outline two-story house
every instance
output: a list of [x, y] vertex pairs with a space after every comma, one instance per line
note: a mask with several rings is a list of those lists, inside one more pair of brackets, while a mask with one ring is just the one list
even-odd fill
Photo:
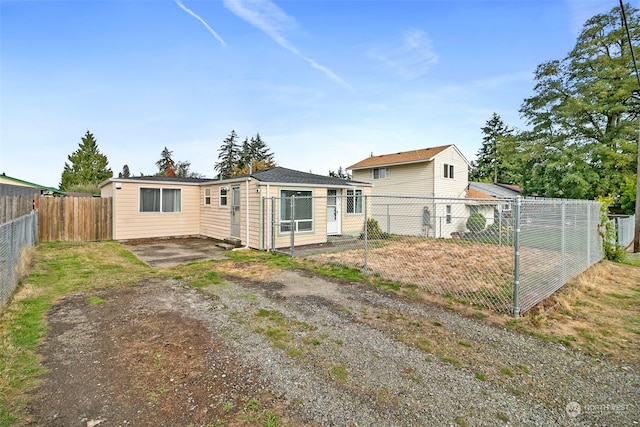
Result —
[[[436, 147], [412, 150], [368, 157], [348, 167], [354, 181], [372, 182], [372, 215], [380, 224], [383, 230], [393, 233], [437, 237], [450, 237], [453, 231], [464, 231], [466, 219], [468, 218], [468, 208], [462, 199], [466, 196], [470, 164], [455, 145], [446, 145]], [[401, 216], [405, 219], [403, 221], [393, 220]]]

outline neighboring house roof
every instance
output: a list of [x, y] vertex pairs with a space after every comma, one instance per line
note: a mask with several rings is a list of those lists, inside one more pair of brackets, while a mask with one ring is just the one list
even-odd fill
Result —
[[48, 192], [65, 195], [65, 192], [58, 189], [37, 184], [16, 178], [8, 176], [3, 172], [0, 176], [0, 183], [3, 183], [11, 185], [16, 185], [26, 187], [38, 188], [42, 192]]
[[445, 145], [443, 146], [420, 149], [375, 156], [371, 156], [346, 168], [346, 169], [351, 170], [366, 169], [374, 167], [378, 167], [394, 165], [415, 163], [431, 161], [440, 153], [451, 147], [453, 147], [466, 162], [466, 159], [459, 151], [455, 145]]
[[128, 182], [140, 181], [161, 183], [166, 182], [176, 183], [199, 184], [212, 181], [212, 178], [186, 178], [180, 177], [158, 176], [131, 176], [133, 177], [120, 178], [116, 177], [110, 178], [102, 182], [98, 187], [102, 187], [109, 182]]
[[472, 198], [512, 198], [521, 194], [521, 188], [515, 185], [474, 182], [469, 182], [468, 187], [467, 197]]
[[250, 176], [258, 181], [266, 183], [300, 184], [320, 186], [371, 185], [367, 183], [334, 177], [326, 176], [303, 172], [282, 167], [276, 167], [256, 172], [250, 175]]

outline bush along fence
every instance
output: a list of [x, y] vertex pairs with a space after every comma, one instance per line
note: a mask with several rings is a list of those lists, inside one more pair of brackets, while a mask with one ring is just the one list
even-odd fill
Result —
[[418, 287], [454, 300], [518, 316], [549, 296], [570, 280], [604, 257], [603, 240], [600, 224], [600, 204], [594, 201], [520, 198], [508, 199], [432, 198], [430, 197], [350, 196], [272, 198], [264, 200], [261, 226], [270, 230], [264, 249], [279, 251], [321, 262], [356, 268], [389, 281]]
[[0, 306], [2, 306], [9, 300], [22, 276], [27, 273], [26, 269], [29, 258], [26, 252], [38, 243], [38, 213], [34, 211], [28, 214], [4, 223], [0, 225]]

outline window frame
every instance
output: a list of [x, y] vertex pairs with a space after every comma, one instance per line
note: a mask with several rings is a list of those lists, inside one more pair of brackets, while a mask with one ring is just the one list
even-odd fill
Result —
[[[280, 198], [279, 221], [279, 234], [291, 234], [292, 221], [294, 227], [294, 233], [315, 233], [315, 222], [314, 193], [312, 189], [279, 189]], [[291, 213], [288, 207], [288, 203], [292, 196], [308, 201], [308, 209], [305, 205], [305, 209], [310, 214], [310, 218], [301, 218], [291, 221]], [[296, 214], [300, 213], [297, 207]]]
[[363, 214], [363, 199], [364, 193], [362, 189], [358, 188], [352, 189], [346, 189], [346, 208], [345, 210], [347, 215], [359, 215]]
[[[182, 197], [182, 188], [164, 187], [140, 187], [138, 192], [139, 194], [138, 200], [139, 206], [138, 213], [181, 213]], [[154, 205], [152, 210], [146, 209], [144, 208], [148, 203], [143, 201], [143, 193], [150, 191], [157, 192], [157, 196], [153, 197], [157, 200], [153, 200], [152, 204]], [[178, 206], [172, 210], [166, 210], [166, 207], [170, 205], [169, 204]], [[168, 193], [174, 195], [172, 196], [167, 195], [166, 197], [172, 197], [174, 200], [165, 200], [165, 195]], [[177, 194], [177, 199], [175, 195], [175, 194]]]
[[229, 197], [229, 189], [226, 187], [220, 187], [219, 190], [218, 195], [219, 207], [228, 207]]
[[203, 199], [204, 197], [203, 202], [205, 206], [210, 206], [211, 204], [211, 187], [205, 187], [204, 190]]
[[[385, 168], [373, 168], [372, 171], [372, 179], [376, 180], [379, 179], [385, 179], [389, 178], [389, 172], [388, 168], [384, 167]], [[376, 171], [377, 173], [378, 176], [376, 176]]]
[[448, 224], [448, 225], [452, 223], [452, 205], [445, 205], [445, 223]]
[[443, 178], [448, 179], [454, 179], [455, 174], [454, 173], [454, 165], [452, 164], [444, 163], [443, 166], [444, 166], [443, 171]]

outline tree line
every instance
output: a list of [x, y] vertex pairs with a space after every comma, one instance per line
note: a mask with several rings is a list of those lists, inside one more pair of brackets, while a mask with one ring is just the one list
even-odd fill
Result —
[[596, 15], [585, 23], [574, 47], [565, 58], [541, 63], [534, 72], [534, 94], [523, 102], [519, 111], [529, 128], [525, 130], [517, 130], [505, 123], [495, 112], [482, 129], [483, 139], [470, 173], [470, 180], [516, 184], [522, 187], [524, 195], [559, 198], [592, 199], [602, 196], [612, 196], [623, 211], [630, 214], [634, 211], [636, 196], [638, 141], [640, 122], [640, 81], [634, 61], [635, 55], [640, 54], [640, 30], [638, 10], [626, 4], [623, 9], [615, 6], [610, 12]]

